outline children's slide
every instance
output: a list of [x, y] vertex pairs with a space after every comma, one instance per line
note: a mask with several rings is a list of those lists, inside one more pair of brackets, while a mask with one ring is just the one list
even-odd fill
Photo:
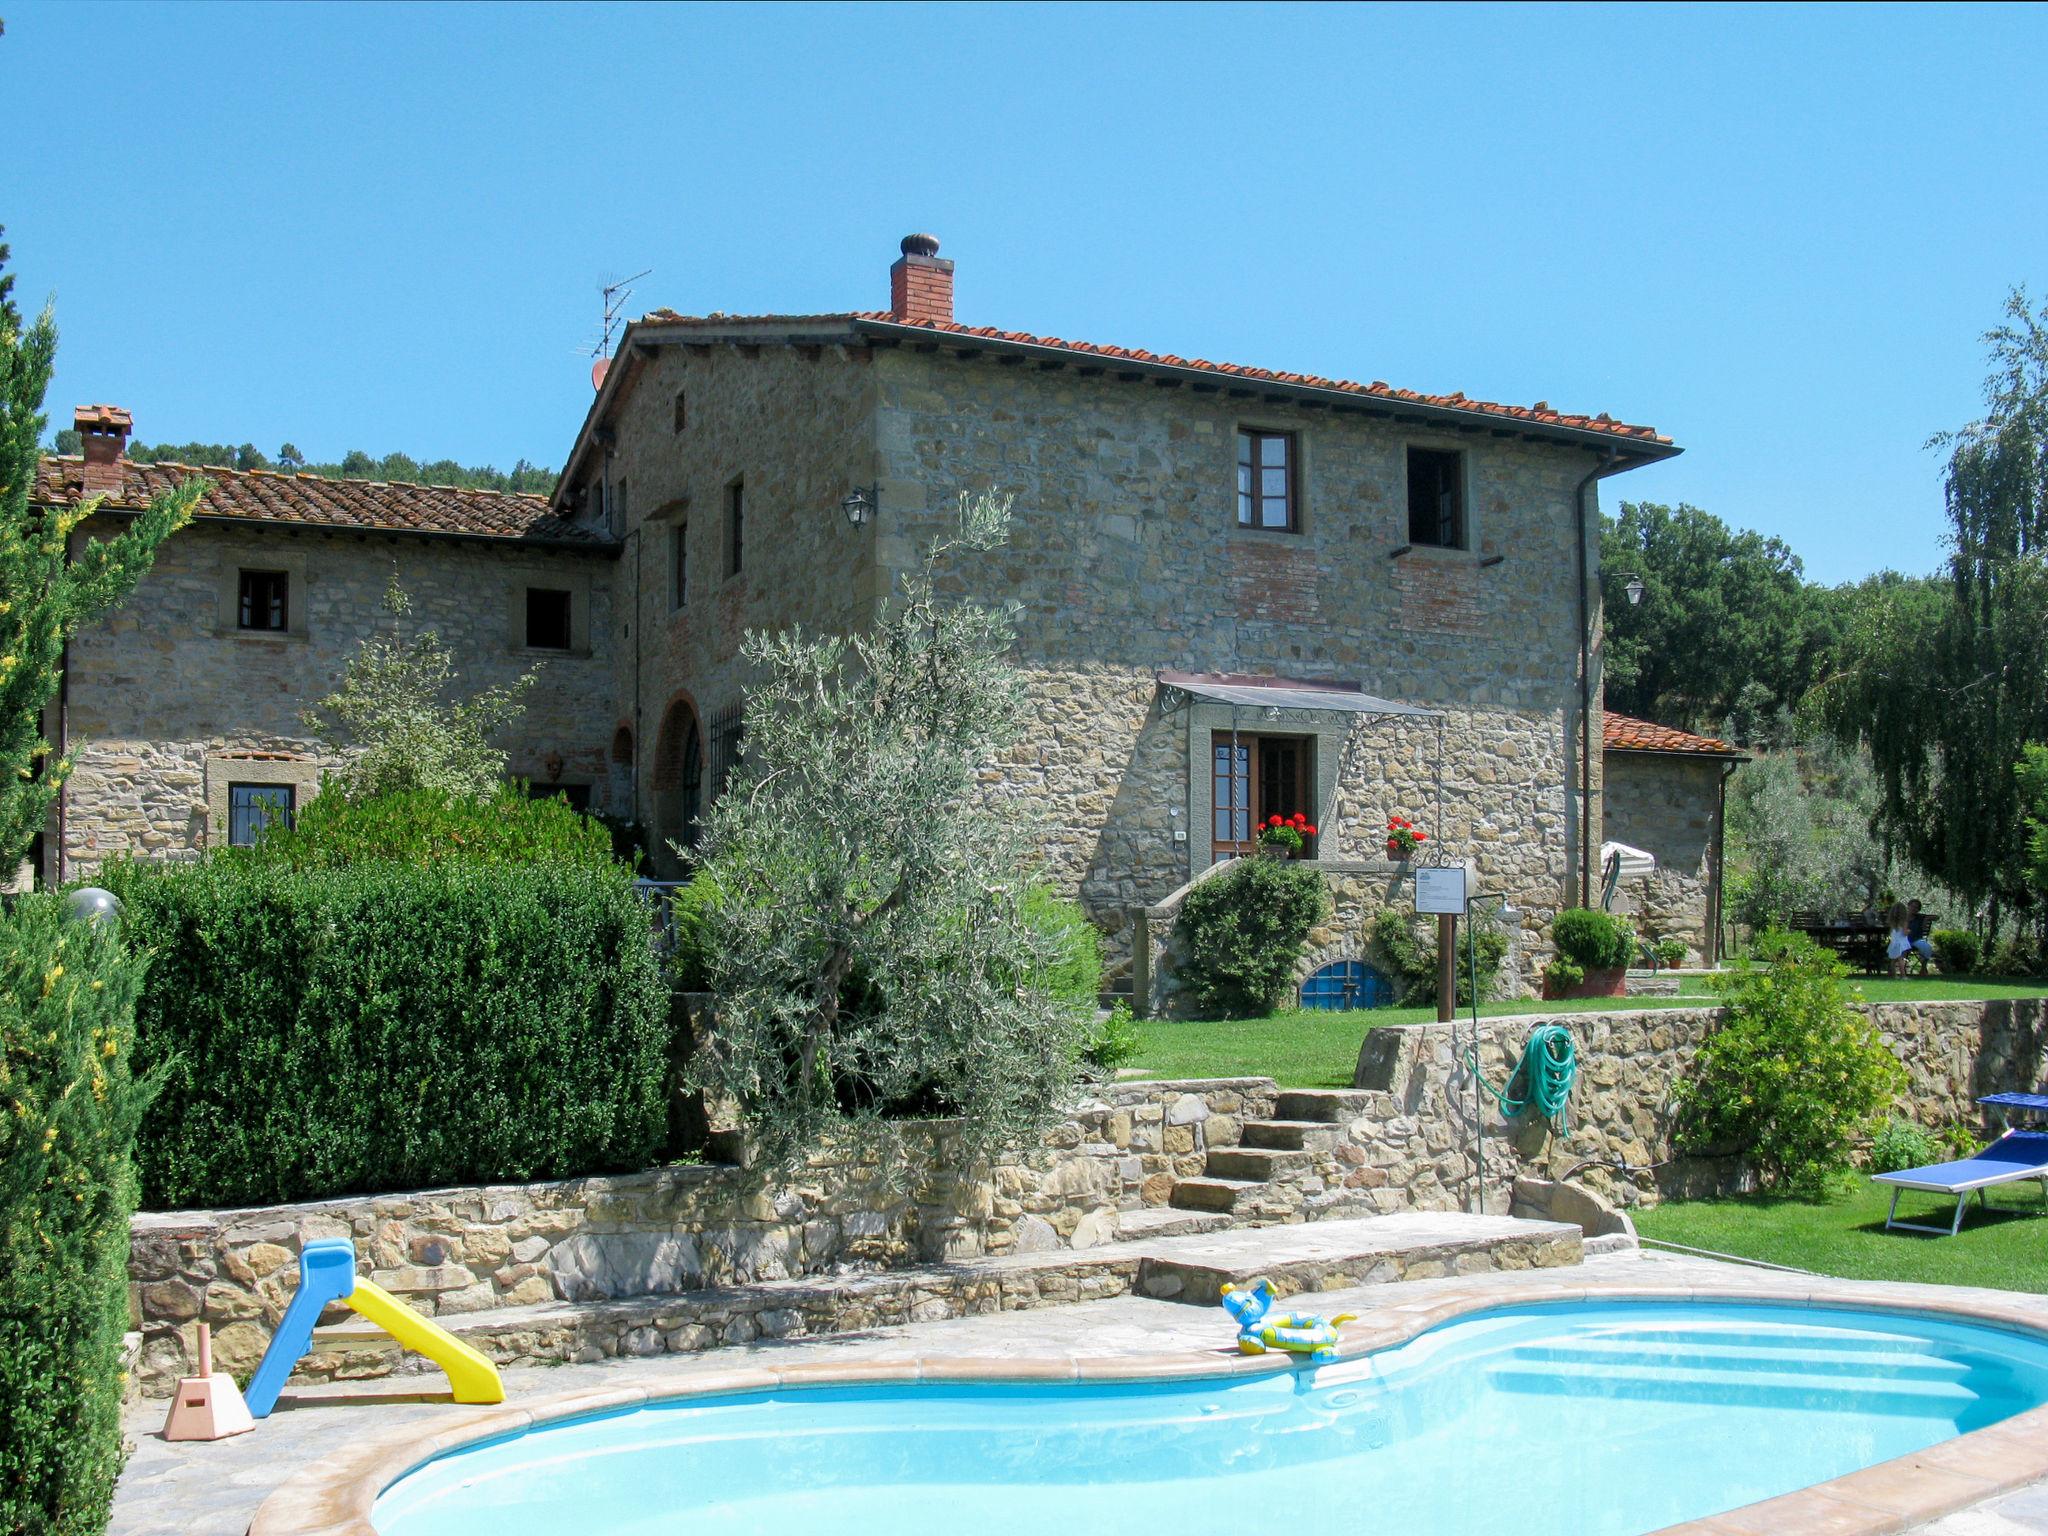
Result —
[[300, 1283], [244, 1396], [251, 1414], [258, 1419], [268, 1417], [289, 1374], [310, 1346], [312, 1331], [322, 1310], [331, 1302], [340, 1301], [383, 1330], [403, 1346], [427, 1357], [443, 1368], [458, 1403], [493, 1404], [504, 1401], [504, 1391], [496, 1369], [487, 1358], [430, 1319], [412, 1310], [375, 1284], [355, 1277], [353, 1242], [344, 1238], [310, 1240], [302, 1249]]

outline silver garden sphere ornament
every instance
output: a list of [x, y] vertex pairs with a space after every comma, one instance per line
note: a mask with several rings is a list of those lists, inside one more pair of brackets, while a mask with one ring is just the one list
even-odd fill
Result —
[[69, 892], [65, 901], [66, 918], [95, 925], [103, 923], [118, 925], [123, 909], [121, 901], [109, 891], [94, 887], [82, 887]]

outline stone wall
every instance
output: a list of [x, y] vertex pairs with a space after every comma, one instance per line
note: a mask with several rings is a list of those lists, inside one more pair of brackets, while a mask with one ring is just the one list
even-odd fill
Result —
[[[1073, 1123], [1055, 1130], [1042, 1157], [1000, 1164], [982, 1177], [961, 1176], [945, 1125], [911, 1129], [904, 1164], [886, 1176], [875, 1163], [821, 1160], [801, 1179], [764, 1186], [732, 1165], [680, 1166], [631, 1175], [357, 1197], [242, 1210], [141, 1213], [134, 1218], [130, 1284], [134, 1321], [144, 1334], [144, 1374], [153, 1381], [173, 1380], [189, 1363], [201, 1319], [214, 1325], [217, 1355], [231, 1371], [253, 1367], [297, 1283], [297, 1252], [307, 1238], [348, 1237], [355, 1243], [359, 1272], [427, 1315], [461, 1314], [554, 1301], [590, 1301], [820, 1275], [848, 1275], [925, 1261], [1098, 1246], [1112, 1237], [1126, 1169]], [[1185, 1133], [1170, 1130], [1164, 1144], [1180, 1145]]]
[[[669, 842], [684, 839], [691, 779], [701, 806], [713, 796], [720, 745], [712, 740], [714, 720], [739, 706], [746, 677], [738, 652], [747, 629], [801, 626], [808, 632], [844, 633], [867, 626], [882, 594], [874, 550], [877, 523], [853, 528], [839, 510], [848, 490], [874, 482], [871, 373], [868, 349], [697, 345], [661, 348], [624, 364], [634, 370], [615, 418], [616, 442], [595, 467], [624, 511], [612, 524], [624, 537], [622, 589], [633, 593], [621, 612], [609, 684], [631, 769], [633, 819], [648, 829], [657, 871], [675, 872]], [[741, 496], [742, 534], [737, 571], [731, 557], [731, 497], [736, 486]], [[683, 586], [677, 591], [676, 541], [683, 549]], [[694, 728], [698, 749], [693, 762], [685, 744]]]
[[[1475, 860], [1486, 888], [1510, 892], [1535, 930], [1564, 902], [1577, 855], [1576, 615], [1571, 586], [1575, 491], [1590, 459], [1572, 449], [1491, 439], [1439, 440], [1393, 423], [1256, 400], [898, 349], [876, 354], [877, 438], [884, 509], [877, 551], [885, 569], [904, 569], [963, 493], [992, 488], [1016, 498], [1011, 544], [951, 573], [954, 590], [1002, 594], [1021, 603], [1019, 656], [1031, 688], [1033, 726], [1004, 772], [1014, 800], [1045, 826], [1050, 866], [1110, 932], [1112, 964], [1127, 959], [1126, 911], [1161, 899], [1212, 861], [1206, 796], [1211, 732], [1263, 730], [1312, 738], [1322, 783], [1320, 857], [1351, 862], [1378, 857], [1387, 815], [1411, 815], [1450, 857]], [[1294, 713], [1276, 723], [1162, 694], [1154, 679], [1164, 669], [1318, 678], [1357, 684], [1376, 695], [1444, 710], [1442, 812], [1436, 783], [1439, 721]], [[1470, 476], [1471, 549], [1406, 552], [1405, 451], [1410, 443], [1463, 449]], [[1235, 439], [1240, 425], [1296, 433], [1302, 528], [1298, 534], [1239, 528], [1235, 508]]]
[[[190, 857], [227, 836], [208, 804], [225, 805], [226, 781], [293, 784], [302, 797], [316, 791], [325, 760], [300, 715], [336, 687], [363, 640], [394, 623], [381, 606], [387, 582], [396, 573], [414, 601], [407, 631], [435, 627], [457, 658], [463, 688], [502, 686], [537, 664], [541, 672], [523, 713], [504, 735], [509, 771], [537, 782], [592, 786], [594, 806], [604, 808], [611, 711], [606, 699], [613, 555], [470, 541], [196, 523], [169, 538], [129, 600], [73, 641], [69, 656], [68, 719], [77, 765], [66, 792], [64, 874], [75, 879], [118, 853]], [[582, 653], [535, 652], [523, 647], [524, 591], [528, 584], [568, 587], [586, 614], [590, 648]], [[236, 630], [227, 594], [242, 567], [290, 571], [292, 630], [277, 635]]]
[[[1748, 1175], [1737, 1164], [1679, 1157], [1672, 1144], [1675, 1084], [1685, 1076], [1701, 1043], [1722, 1021], [1719, 1007], [1701, 1007], [1481, 1019], [1479, 1060], [1486, 1083], [1504, 1085], [1535, 1025], [1562, 1022], [1573, 1032], [1580, 1070], [1562, 1137], [1540, 1122], [1506, 1119], [1489, 1094], [1479, 1096], [1486, 1157], [1486, 1209], [1506, 1212], [1515, 1177], [1578, 1181], [1620, 1205], [1651, 1203], [1666, 1195], [1696, 1195], [1743, 1187]], [[2048, 999], [1869, 1004], [1869, 1016], [1908, 1070], [1909, 1084], [1899, 1109], [1932, 1129], [1958, 1121], [1987, 1132], [1992, 1128], [1974, 1100], [1993, 1091], [2031, 1088], [2042, 1081], [2044, 1043], [2048, 1045]], [[1355, 1078], [1357, 1088], [1386, 1094], [1399, 1113], [1455, 1132], [1438, 1172], [1446, 1191], [1470, 1190], [1473, 1088], [1461, 1064], [1470, 1046], [1472, 1025], [1465, 1023], [1376, 1028], [1364, 1037]], [[1615, 1171], [1617, 1163], [1650, 1171], [1638, 1177]], [[1378, 1133], [1362, 1124], [1355, 1133], [1369, 1141]]]
[[1644, 938], [1680, 938], [1688, 945], [1687, 965], [1717, 964], [1716, 936], [1710, 931], [1718, 903], [1720, 785], [1728, 760], [1612, 750], [1607, 755], [1605, 837], [1652, 853], [1658, 862], [1654, 874], [1621, 881], [1614, 910], [1630, 915]]

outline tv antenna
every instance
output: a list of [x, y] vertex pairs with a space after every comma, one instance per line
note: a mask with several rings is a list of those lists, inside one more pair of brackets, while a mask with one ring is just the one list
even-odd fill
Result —
[[601, 291], [603, 301], [601, 338], [592, 355], [600, 359], [610, 358], [620, 315], [632, 292], [630, 285], [651, 274], [653, 269], [647, 269], [637, 274], [602, 286]]

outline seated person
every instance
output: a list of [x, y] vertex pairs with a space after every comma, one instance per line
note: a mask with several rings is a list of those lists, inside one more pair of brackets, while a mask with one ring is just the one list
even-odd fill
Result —
[[1920, 975], [1926, 975], [1928, 963], [1933, 957], [1932, 945], [1923, 933], [1915, 936], [1916, 920], [1924, 930], [1926, 920], [1918, 918], [1920, 902], [1916, 900], [1909, 905], [1895, 902], [1888, 910], [1886, 918], [1890, 931], [1887, 946], [1887, 955], [1893, 974], [1901, 976], [1905, 975], [1908, 957], [1917, 954], [1920, 962]]

